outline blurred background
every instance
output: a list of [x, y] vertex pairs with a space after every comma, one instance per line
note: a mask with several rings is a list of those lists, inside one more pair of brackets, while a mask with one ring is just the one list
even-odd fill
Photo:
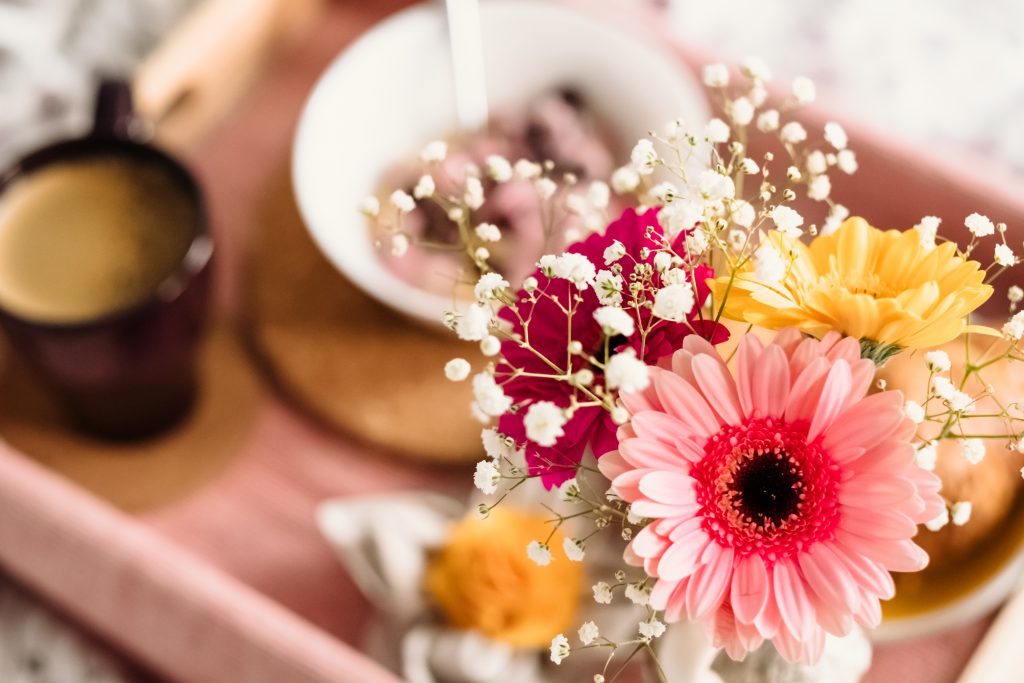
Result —
[[[257, 290], [260, 310], [299, 309], [325, 281], [289, 280], [302, 295], [289, 300], [256, 285], [267, 252], [282, 253], [281, 242], [253, 238], [289, 221], [301, 232], [288, 186], [288, 157], [299, 111], [317, 77], [337, 53], [387, 15], [415, 3], [333, 0], [0, 0], [0, 171], [39, 146], [88, 131], [99, 77], [119, 76], [136, 82], [136, 102], [150, 130], [190, 164], [207, 192], [218, 246], [216, 306], [230, 323], [215, 324], [207, 366], [219, 407], [202, 405], [187, 434], [147, 446], [134, 462], [96, 443], [81, 444], [31, 413], [34, 403], [21, 380], [1, 385], [0, 436], [66, 476], [153, 531], [343, 640], [355, 639], [351, 615], [365, 608], [309, 526], [313, 502], [336, 492], [405, 486], [458, 490], [467, 473], [391, 457], [385, 436], [396, 430], [385, 418], [389, 394], [403, 390], [383, 382], [382, 398], [340, 436], [328, 426], [333, 415], [301, 410], [277, 398], [282, 385], [323, 379], [321, 392], [345, 391], [354, 372], [332, 379], [326, 346], [363, 343], [335, 330], [338, 316], [377, 321], [378, 308], [337, 285], [347, 309], [309, 328], [282, 318], [258, 333], [255, 344], [232, 331], [255, 317], [241, 301]], [[823, 110], [902, 145], [954, 159], [983, 184], [1024, 175], [1024, 4], [1013, 0], [967, 3], [956, 0], [834, 0], [621, 0], [617, 12], [652, 15], [691, 56], [726, 62], [753, 55], [763, 57], [779, 79], [803, 75], [814, 78]], [[152, 650], [125, 654], [123, 646], [138, 635], [117, 632], [108, 613], [91, 625], [81, 584], [71, 588], [49, 574], [32, 591], [22, 587], [32, 570], [15, 563], [22, 575], [13, 581], [0, 563], [0, 683], [173, 680]], [[953, 681], [990, 622], [965, 625], [961, 639], [929, 641], [916, 650], [880, 650], [875, 659], [885, 668], [870, 681]], [[408, 335], [405, 352], [450, 356], [450, 348], [405, 320], [372, 327], [381, 336]], [[230, 469], [223, 500], [212, 494], [174, 504], [225, 472], [238, 452], [251, 459], [261, 478]], [[263, 371], [275, 348], [309, 360], [295, 374], [268, 378]], [[255, 562], [235, 531], [240, 527], [278, 533]], [[262, 359], [241, 361], [252, 345], [264, 347]], [[325, 594], [306, 594], [298, 584], [319, 583]], [[212, 518], [228, 520], [221, 532], [209, 528]], [[310, 261], [297, 260], [290, 271], [306, 271]]]

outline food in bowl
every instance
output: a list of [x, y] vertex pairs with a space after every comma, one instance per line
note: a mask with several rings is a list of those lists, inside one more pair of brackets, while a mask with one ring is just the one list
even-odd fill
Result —
[[[386, 207], [390, 191], [397, 187], [421, 200], [428, 190], [419, 184], [424, 172], [430, 172], [429, 192], [433, 198], [450, 195], [464, 186], [467, 173], [480, 177], [488, 200], [472, 217], [471, 226], [484, 225], [499, 240], [482, 239], [497, 270], [522, 280], [542, 254], [563, 247], [564, 231], [551, 229], [553, 223], [570, 228], [569, 235], [603, 224], [607, 211], [598, 214], [567, 210], [563, 201], [555, 216], [541, 210], [543, 189], [526, 177], [496, 183], [494, 173], [514, 173], [513, 164], [520, 160], [549, 165], [547, 174], [575, 178], [578, 192], [585, 192], [592, 182], [608, 179], [614, 168], [614, 137], [610, 129], [588, 105], [584, 96], [575, 88], [563, 87], [535, 99], [520, 113], [504, 112], [493, 118], [484, 131], [451, 136], [443, 159], [404, 161], [383, 174], [376, 203]], [[369, 221], [370, 235], [387, 270], [411, 285], [444, 296], [466, 291], [458, 282], [475, 282], [477, 275], [471, 255], [461, 250], [460, 225], [449, 216], [443, 201], [419, 201], [411, 212], [384, 211], [380, 220]], [[624, 207], [614, 205], [608, 209], [612, 214]], [[409, 243], [421, 248], [407, 250]], [[502, 168], [488, 168], [499, 162]]]

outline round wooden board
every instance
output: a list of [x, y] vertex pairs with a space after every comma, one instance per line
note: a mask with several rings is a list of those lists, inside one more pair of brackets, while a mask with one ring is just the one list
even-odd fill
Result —
[[257, 351], [284, 392], [327, 423], [363, 441], [420, 460], [438, 462], [467, 462], [481, 458], [480, 426], [468, 413], [473, 394], [469, 382], [453, 383], [445, 379], [442, 366], [454, 356], [467, 357], [477, 368], [483, 364], [475, 347], [443, 332], [421, 328], [369, 298], [341, 275], [318, 250], [301, 221], [288, 177], [282, 173], [267, 195], [267, 201], [251, 236], [245, 280], [247, 327]]
[[121, 509], [137, 512], [158, 507], [181, 498], [213, 479], [229, 465], [253, 427], [254, 419], [266, 392], [235, 331], [226, 322], [215, 322], [204, 339], [199, 368], [199, 398], [189, 415], [165, 433], [139, 442], [115, 442], [90, 438], [75, 431], [62, 417], [58, 407], [34, 375], [11, 355], [3, 353], [4, 364], [0, 378], [0, 435], [17, 450], [55, 470]]

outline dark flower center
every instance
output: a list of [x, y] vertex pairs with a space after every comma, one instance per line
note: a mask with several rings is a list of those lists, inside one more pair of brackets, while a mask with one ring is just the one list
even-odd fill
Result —
[[738, 510], [754, 519], [761, 525], [771, 524], [777, 526], [798, 512], [802, 483], [798, 470], [790, 464], [788, 456], [782, 453], [777, 454], [771, 453], [747, 461], [735, 472], [732, 490], [736, 493], [733, 503]]
[[758, 553], [769, 562], [798, 553], [816, 542], [833, 538], [839, 516], [838, 490], [841, 470], [821, 445], [821, 438], [807, 440], [807, 423], [787, 423], [777, 418], [754, 418], [741, 425], [726, 425], [704, 444], [705, 456], [693, 466], [692, 475], [697, 482], [697, 498], [702, 507], [705, 530], [721, 544], [733, 548], [741, 555]]

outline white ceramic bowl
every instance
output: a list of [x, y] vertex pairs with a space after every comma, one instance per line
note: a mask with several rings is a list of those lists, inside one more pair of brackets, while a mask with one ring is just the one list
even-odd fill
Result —
[[[400, 160], [412, 158], [427, 141], [452, 133], [456, 120], [445, 19], [437, 3], [404, 10], [373, 28], [339, 56], [323, 75], [305, 105], [294, 144], [293, 179], [299, 207], [311, 235], [327, 258], [353, 282], [380, 301], [416, 319], [436, 324], [453, 300], [414, 287], [387, 271], [376, 254], [357, 206], [364, 197], [374, 193], [383, 172]], [[651, 129], [681, 115], [686, 121], [704, 121], [709, 114], [702, 88], [676, 55], [654, 36], [639, 36], [618, 25], [561, 4], [532, 0], [483, 0], [481, 10], [488, 95], [492, 113], [516, 108], [562, 84], [579, 88], [589, 104], [621, 141], [615, 157], [626, 161], [632, 143]]]

